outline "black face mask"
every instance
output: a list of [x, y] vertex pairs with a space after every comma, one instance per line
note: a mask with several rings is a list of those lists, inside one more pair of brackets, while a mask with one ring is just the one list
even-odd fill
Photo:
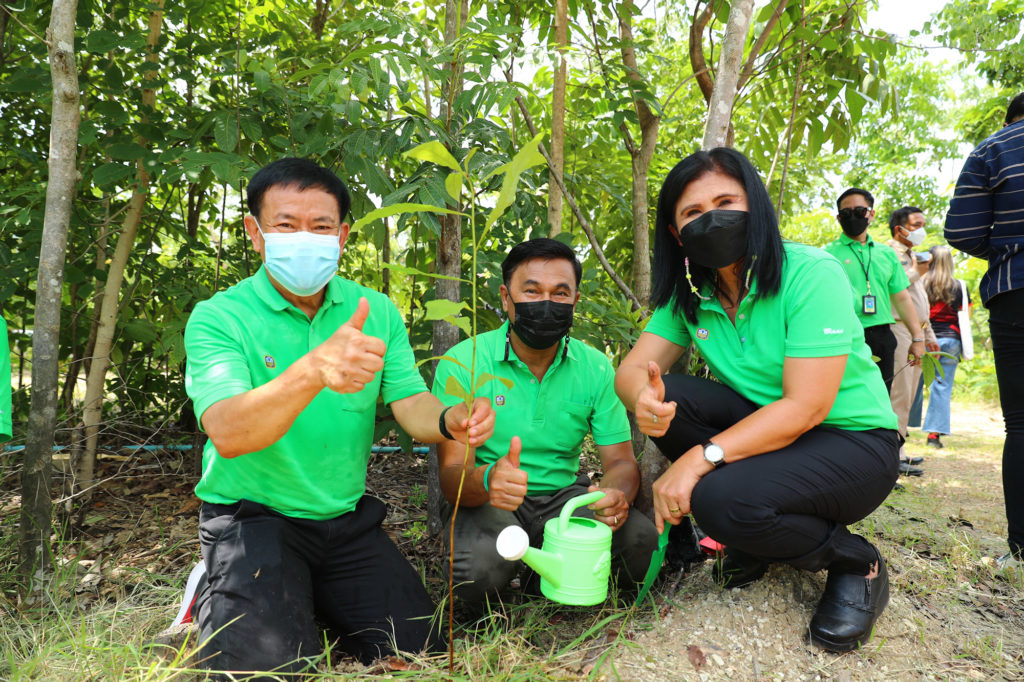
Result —
[[868, 227], [869, 221], [866, 208], [863, 212], [863, 216], [857, 209], [843, 209], [839, 211], [838, 220], [843, 231], [849, 238], [855, 238], [862, 234]]
[[515, 320], [511, 325], [517, 336], [529, 347], [536, 350], [543, 350], [551, 347], [568, 334], [572, 324], [574, 309], [573, 304], [554, 302], [550, 300], [529, 302], [513, 302], [515, 309]]
[[747, 227], [749, 212], [733, 210], [717, 209], [705, 213], [685, 226], [680, 233], [680, 240], [686, 256], [695, 264], [714, 269], [725, 267], [742, 259], [747, 251]]

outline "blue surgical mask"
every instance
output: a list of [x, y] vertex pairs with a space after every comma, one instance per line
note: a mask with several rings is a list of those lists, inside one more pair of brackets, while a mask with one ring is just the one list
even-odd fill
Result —
[[264, 233], [256, 220], [257, 227], [264, 240], [264, 259], [265, 265], [273, 278], [289, 291], [299, 296], [309, 296], [318, 292], [327, 284], [337, 271], [340, 254], [340, 243], [338, 235], [319, 235], [304, 231], [298, 231], [291, 233]]

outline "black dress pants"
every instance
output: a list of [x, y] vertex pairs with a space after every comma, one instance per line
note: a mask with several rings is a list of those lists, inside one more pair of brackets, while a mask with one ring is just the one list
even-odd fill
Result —
[[[874, 547], [866, 540], [849, 532], [845, 526], [866, 517], [889, 495], [898, 476], [898, 454], [901, 440], [894, 429], [859, 431], [820, 426], [809, 431], [784, 448], [725, 465], [705, 475], [694, 488], [691, 499], [692, 514], [703, 531], [726, 546], [767, 561], [787, 563], [798, 568], [815, 571], [825, 568], [866, 575], [876, 558]], [[759, 408], [725, 385], [696, 377], [667, 375], [665, 401], [677, 401], [676, 414], [665, 436], [653, 440], [672, 462], [692, 447], [706, 441]]]
[[1024, 289], [1017, 289], [997, 295], [987, 303], [990, 313], [989, 321], [996, 371], [1006, 435], [1003, 449], [1002, 464], [1003, 484], [1008, 530], [1008, 544], [1013, 555], [1019, 559], [1024, 559], [1024, 495], [1021, 490], [1024, 485], [1024, 383], [1020, 380], [1024, 373]]
[[875, 363], [879, 367], [888, 394], [891, 390], [894, 377], [894, 358], [898, 343], [896, 337], [887, 323], [864, 328], [865, 341], [874, 356], [880, 359]]
[[203, 504], [200, 517], [200, 542], [208, 574], [208, 585], [197, 598], [201, 666], [214, 671], [270, 671], [295, 673], [304, 670], [323, 649], [318, 620], [337, 638], [339, 648], [367, 663], [396, 651], [436, 650], [443, 647], [441, 636], [432, 625], [434, 607], [418, 575], [380, 527], [386, 512], [383, 501], [364, 495], [351, 513], [321, 521], [283, 516], [258, 503], [245, 500], [232, 505]]

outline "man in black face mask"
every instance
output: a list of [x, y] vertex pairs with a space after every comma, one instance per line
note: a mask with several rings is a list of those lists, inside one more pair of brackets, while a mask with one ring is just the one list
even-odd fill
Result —
[[[527, 531], [533, 546], [541, 546], [544, 522], [558, 515], [565, 502], [589, 491], [603, 490], [605, 497], [577, 511], [612, 528], [612, 568], [620, 590], [633, 592], [644, 577], [658, 538], [652, 522], [644, 515], [630, 512], [641, 482], [625, 410], [614, 391], [614, 372], [605, 354], [569, 336], [582, 269], [572, 249], [558, 241], [541, 238], [523, 242], [512, 249], [502, 265], [501, 299], [509, 321], [496, 330], [480, 334], [474, 339], [457, 344], [438, 365], [432, 392], [445, 404], [463, 402], [468, 391], [470, 368], [474, 366], [478, 396], [490, 396], [496, 414], [494, 436], [475, 450], [448, 443], [439, 444], [440, 485], [447, 502], [454, 503], [462, 480], [460, 508], [456, 517], [454, 575], [457, 593], [465, 602], [479, 604], [508, 585], [523, 565], [505, 560], [496, 552], [495, 539], [506, 526], [517, 525]], [[603, 470], [599, 484], [592, 484], [587, 475], [577, 475], [583, 439], [589, 431], [596, 443]]]
[[868, 233], [868, 227], [875, 215], [873, 208], [874, 198], [868, 191], [858, 188], [848, 188], [837, 199], [837, 218], [843, 231], [841, 236], [826, 246], [826, 250], [838, 259], [850, 280], [853, 291], [855, 310], [865, 330], [865, 340], [877, 362], [887, 389], [891, 389], [894, 373], [893, 367], [897, 340], [889, 326], [895, 321], [891, 310], [896, 310], [911, 335], [912, 340], [908, 357], [899, 359], [901, 364], [920, 365], [920, 359], [925, 351], [925, 344], [917, 314], [908, 291], [910, 283], [895, 251], [886, 245], [874, 241]]

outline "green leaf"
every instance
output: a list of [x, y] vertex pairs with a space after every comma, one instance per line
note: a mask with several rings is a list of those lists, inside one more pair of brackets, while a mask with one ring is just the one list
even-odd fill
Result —
[[144, 343], [152, 343], [156, 341], [158, 336], [155, 328], [152, 323], [145, 319], [135, 319], [127, 322], [124, 326], [125, 332], [130, 339]]
[[421, 161], [434, 163], [451, 169], [458, 172], [462, 170], [455, 159], [448, 150], [441, 142], [435, 140], [424, 143], [405, 153], [404, 155]]
[[382, 267], [392, 270], [396, 274], [415, 276], [421, 276], [434, 279], [440, 279], [460, 281], [469, 284], [470, 280], [463, 278], [452, 276], [443, 275], [427, 272], [395, 263], [381, 263]]
[[131, 168], [119, 163], [106, 163], [95, 169], [93, 173], [93, 182], [99, 186], [104, 186], [113, 184], [127, 177], [132, 172]]
[[111, 158], [121, 160], [137, 160], [141, 158], [146, 154], [147, 150], [144, 146], [134, 142], [129, 142], [125, 143], [117, 143], [109, 145], [105, 150]]
[[448, 193], [457, 204], [461, 195], [463, 180], [463, 174], [460, 172], [453, 172], [446, 177], [445, 186]]
[[105, 53], [113, 50], [119, 47], [120, 42], [118, 36], [111, 31], [99, 30], [90, 31], [85, 40], [85, 48], [88, 52], [97, 53]]
[[470, 399], [469, 393], [466, 390], [459, 382], [456, 377], [449, 375], [445, 384], [445, 394], [462, 399], [468, 403]]
[[465, 215], [457, 211], [426, 204], [412, 203], [400, 203], [379, 208], [371, 211], [358, 220], [352, 225], [352, 229], [357, 231], [360, 230], [376, 220], [402, 213], [427, 212], [433, 213], [435, 212], [440, 213]]
[[235, 152], [238, 144], [239, 136], [238, 124], [233, 112], [222, 111], [218, 113], [214, 123], [214, 136], [220, 150], [226, 152]]
[[445, 299], [437, 299], [426, 302], [426, 320], [446, 320], [450, 321], [462, 311], [470, 309], [467, 303], [460, 301], [452, 301]]
[[505, 174], [503, 180], [502, 187], [495, 205], [487, 218], [484, 233], [481, 237], [481, 241], [486, 233], [514, 201], [516, 188], [522, 173], [531, 167], [545, 163], [545, 159], [538, 149], [543, 134], [538, 134], [520, 150], [504, 168]]
[[510, 391], [514, 386], [513, 381], [505, 377], [497, 376], [486, 372], [479, 375], [476, 380], [474, 388], [474, 394], [476, 394], [479, 389], [487, 383], [493, 380], [498, 380]]

